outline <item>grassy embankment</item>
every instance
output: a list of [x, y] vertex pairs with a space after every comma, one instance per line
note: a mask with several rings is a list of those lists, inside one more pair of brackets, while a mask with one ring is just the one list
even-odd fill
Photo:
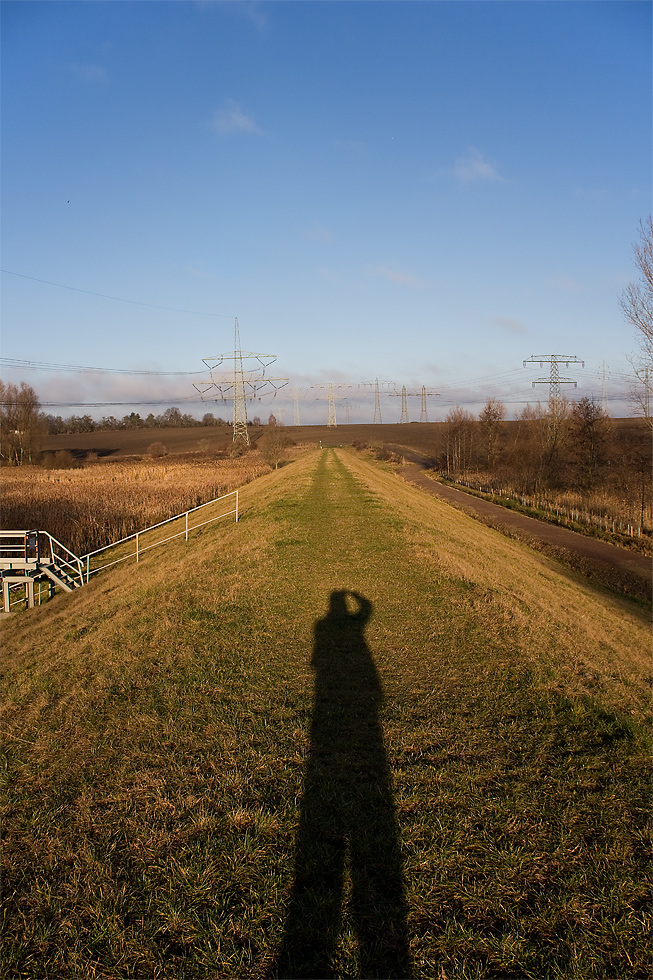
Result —
[[[348, 451], [312, 452], [243, 489], [243, 521], [218, 525], [151, 554], [138, 566], [104, 575], [80, 592], [4, 622], [5, 843], [3, 972], [5, 977], [263, 977], [268, 976], [559, 977], [645, 977], [650, 971], [648, 928], [648, 625], [642, 608], [590, 587], [572, 572], [483, 526]], [[333, 591], [349, 589], [372, 603], [369, 622], [347, 613]]]

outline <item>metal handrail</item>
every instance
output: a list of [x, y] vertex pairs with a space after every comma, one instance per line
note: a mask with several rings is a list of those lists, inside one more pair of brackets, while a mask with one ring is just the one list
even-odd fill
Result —
[[[39, 556], [39, 551], [38, 532], [35, 530], [26, 530], [22, 531], [14, 530], [0, 530], [0, 560], [21, 560], [27, 562], [32, 560], [37, 561]], [[3, 539], [17, 539], [21, 543], [13, 544], [7, 544]], [[36, 551], [35, 555], [29, 556], [30, 549]]]
[[[183, 535], [188, 542], [189, 532], [235, 514], [235, 521], [239, 521], [239, 490], [237, 489], [172, 517], [138, 531], [133, 534], [79, 557], [47, 531], [36, 531], [0, 530], [0, 560], [17, 563], [21, 567], [50, 563], [61, 568], [81, 585], [87, 584], [93, 574], [134, 557], [137, 562], [143, 553]], [[189, 515], [233, 496], [235, 501], [233, 508], [197, 524], [189, 525]], [[141, 536], [182, 518], [186, 520], [184, 529], [151, 544], [141, 545]], [[95, 568], [90, 568], [90, 559], [101, 554], [135, 539], [136, 550]], [[41, 537], [49, 542], [50, 560], [43, 555], [47, 548], [41, 548]], [[20, 543], [2, 545], [2, 538], [14, 540]], [[22, 582], [7, 586], [10, 591], [23, 586]], [[11, 551], [11, 555], [3, 555], [3, 549]]]
[[[69, 549], [55, 538], [48, 531], [42, 531], [37, 534], [42, 535], [48, 539], [50, 543], [50, 554], [53, 561], [57, 564], [64, 566], [67, 572], [72, 578], [79, 577], [80, 586], [84, 584], [84, 575], [82, 559], [77, 556]], [[55, 547], [65, 552], [73, 561], [71, 562], [65, 557], [55, 552]]]
[[[179, 537], [184, 536], [187, 542], [189, 532], [234, 514], [237, 523], [239, 516], [239, 491], [237, 489], [226, 494], [153, 525], [140, 530], [132, 534], [82, 556], [80, 561], [86, 565], [83, 573], [86, 582], [90, 581], [90, 576], [115, 565], [135, 557], [138, 564], [141, 555], [146, 551]], [[233, 509], [195, 525], [189, 526], [189, 515], [229, 497], [235, 497], [235, 505]], [[185, 526], [184, 530], [144, 547], [140, 543], [140, 537], [145, 534], [178, 520], [185, 518]], [[90, 567], [90, 559], [104, 552], [115, 548], [132, 540], [135, 540], [136, 550], [118, 558], [92, 569]]]

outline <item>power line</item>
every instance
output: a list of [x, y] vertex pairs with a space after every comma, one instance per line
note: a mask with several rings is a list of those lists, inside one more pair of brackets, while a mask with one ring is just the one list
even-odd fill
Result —
[[121, 302], [136, 305], [167, 311], [176, 312], [192, 315], [205, 316], [216, 318], [232, 318], [227, 314], [208, 313], [203, 311], [193, 311], [170, 307], [139, 301], [124, 298], [101, 293], [80, 288], [14, 272], [9, 270], [0, 269], [0, 272], [17, 277], [77, 292]]
[[[178, 404], [201, 404], [200, 399], [192, 398], [177, 398], [179, 397], [165, 400], [141, 401], [136, 399], [122, 402], [113, 401], [97, 402], [40, 402], [40, 407], [90, 408], [111, 407], [138, 406], [156, 406]], [[3, 405], [10, 403], [0, 403]]]
[[108, 368], [50, 363], [0, 357], [0, 363], [8, 367], [16, 367], [47, 371], [63, 371], [67, 372], [74, 371], [89, 371], [125, 375], [145, 376], [149, 375], [162, 376], [184, 376], [201, 374], [201, 371], [155, 371], [149, 370], [141, 371], [130, 369]]

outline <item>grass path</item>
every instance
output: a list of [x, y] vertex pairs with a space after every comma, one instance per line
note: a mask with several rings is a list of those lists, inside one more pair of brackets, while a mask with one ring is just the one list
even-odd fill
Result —
[[486, 528], [347, 450], [310, 453], [242, 490], [242, 522], [201, 530], [190, 543], [176, 542], [124, 573], [108, 573], [78, 593], [3, 623], [5, 770], [4, 977], [179, 977], [367, 976], [458, 977], [646, 977], [650, 971], [647, 932], [649, 854], [647, 702], [649, 628], [641, 608], [589, 586], [573, 573]]

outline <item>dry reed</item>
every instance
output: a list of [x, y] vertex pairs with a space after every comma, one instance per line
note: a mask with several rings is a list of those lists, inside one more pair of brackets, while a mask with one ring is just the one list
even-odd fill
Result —
[[95, 464], [78, 469], [44, 470], [34, 467], [6, 468], [2, 470], [3, 495], [1, 511], [1, 524], [4, 529], [45, 529], [78, 555], [84, 554], [233, 490], [271, 470], [258, 452], [254, 451], [239, 458], [224, 460], [199, 460], [176, 462], [169, 459]]

